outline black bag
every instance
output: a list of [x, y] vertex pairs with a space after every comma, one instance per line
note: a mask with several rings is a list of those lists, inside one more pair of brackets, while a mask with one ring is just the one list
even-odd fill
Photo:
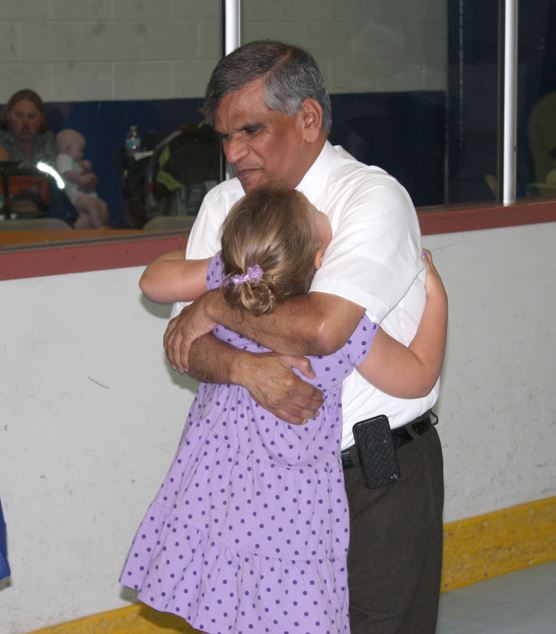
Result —
[[206, 124], [186, 123], [158, 144], [154, 151], [147, 168], [147, 188], [149, 195], [147, 202], [147, 217], [151, 218], [161, 215], [194, 215], [198, 212], [205, 195], [210, 188], [217, 184], [220, 179], [220, 167], [221, 159], [219, 141], [211, 127]]
[[142, 228], [148, 220], [159, 216], [196, 215], [207, 191], [221, 180], [220, 173], [220, 147], [218, 139], [211, 127], [206, 124], [185, 123], [157, 144], [151, 154], [126, 163], [124, 183], [124, 195], [129, 222], [133, 227]]
[[158, 144], [153, 153], [147, 171], [150, 191], [154, 194], [155, 198], [164, 198], [174, 193], [184, 185], [193, 185], [211, 181], [217, 182], [219, 178], [220, 160], [219, 142], [212, 128], [206, 124], [185, 123]]

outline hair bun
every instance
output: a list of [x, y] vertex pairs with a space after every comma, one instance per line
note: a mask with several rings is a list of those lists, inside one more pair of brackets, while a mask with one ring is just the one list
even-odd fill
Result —
[[263, 278], [259, 280], [247, 280], [240, 283], [225, 284], [223, 287], [224, 298], [233, 308], [244, 308], [256, 316], [264, 314], [272, 311], [276, 304], [276, 296], [273, 289]]

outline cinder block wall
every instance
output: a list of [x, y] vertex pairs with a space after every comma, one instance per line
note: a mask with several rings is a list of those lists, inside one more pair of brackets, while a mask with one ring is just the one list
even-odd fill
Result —
[[0, 69], [3, 79], [0, 89], [0, 101], [5, 102], [14, 91], [25, 86], [31, 87], [38, 91], [45, 101], [71, 101], [200, 97], [203, 93], [207, 78], [219, 55], [219, 0], [3, 0], [0, 4]]
[[[218, 0], [3, 0], [0, 4], [0, 102], [4, 103], [14, 91], [23, 87], [33, 87], [47, 101], [87, 101], [198, 97], [203, 95], [207, 79], [219, 55], [220, 13]], [[410, 0], [282, 0], [243, 0], [243, 40], [275, 38], [302, 44], [314, 53], [323, 69], [329, 89], [333, 93], [445, 89], [446, 27], [445, 4], [442, 0], [426, 0], [418, 3]]]

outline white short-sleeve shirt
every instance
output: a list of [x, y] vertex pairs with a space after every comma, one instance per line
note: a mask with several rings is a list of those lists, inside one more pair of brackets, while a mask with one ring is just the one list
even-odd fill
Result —
[[77, 184], [73, 183], [65, 178], [65, 173], [69, 171], [81, 171], [77, 163], [68, 155], [64, 153], [58, 153], [56, 160], [56, 167], [58, 171], [64, 179], [66, 194], [73, 203], [81, 193], [78, 188]]
[[[421, 253], [420, 229], [415, 209], [407, 192], [395, 179], [379, 168], [362, 164], [338, 146], [334, 147], [328, 142], [297, 188], [320, 210], [327, 214], [332, 226], [333, 238], [312, 283], [311, 290], [340, 296], [364, 307], [370, 319], [381, 324], [383, 329], [404, 344], [409, 344], [415, 334], [425, 303], [424, 280], [425, 276]], [[343, 382], [343, 449], [353, 444], [352, 426], [358, 421], [380, 414], [386, 414], [393, 428], [409, 422], [432, 407], [438, 397], [438, 383], [428, 396], [416, 399], [399, 399], [385, 394], [365, 381], [356, 371]], [[186, 258], [195, 259], [210, 257], [220, 249], [220, 228], [229, 210], [245, 194], [238, 179], [230, 179], [208, 192], [189, 236], [186, 251]], [[180, 311], [184, 304], [175, 304], [173, 315]]]

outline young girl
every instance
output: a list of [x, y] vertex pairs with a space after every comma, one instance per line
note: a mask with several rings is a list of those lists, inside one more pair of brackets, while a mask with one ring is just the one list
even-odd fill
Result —
[[[241, 385], [201, 384], [193, 402], [173, 464], [137, 532], [121, 576], [122, 584], [139, 590], [139, 599], [156, 609], [180, 615], [194, 627], [210, 634], [238, 633], [349, 633], [346, 557], [349, 537], [349, 518], [340, 458], [342, 380], [355, 368], [381, 389], [402, 397], [415, 397], [429, 392], [438, 377], [444, 353], [447, 307], [444, 288], [427, 254], [427, 303], [421, 324], [409, 349], [389, 337], [364, 316], [346, 345], [328, 357], [311, 357], [315, 385], [323, 392], [323, 403], [316, 417], [301, 425], [290, 425], [261, 408]], [[142, 290], [155, 301], [193, 300], [206, 290], [220, 287], [230, 305], [263, 315], [289, 296], [306, 293], [332, 234], [327, 220], [300, 193], [264, 187], [252, 191], [234, 206], [223, 226], [222, 253], [206, 261], [184, 261], [182, 252], [172, 252], [149, 265], [141, 281]], [[213, 334], [232, 345], [250, 352], [265, 352], [264, 347], [218, 325]]]

